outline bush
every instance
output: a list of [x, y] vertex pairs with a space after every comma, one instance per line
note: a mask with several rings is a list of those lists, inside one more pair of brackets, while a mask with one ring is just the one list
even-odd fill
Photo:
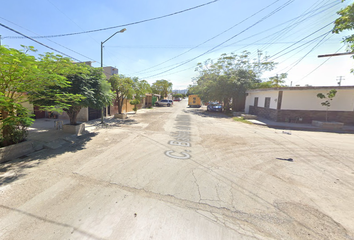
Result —
[[133, 99], [135, 100], [131, 100], [130, 103], [132, 105], [134, 105], [133, 111], [137, 112], [138, 109], [137, 106], [140, 102], [138, 99]]
[[2, 147], [14, 144], [19, 143], [25, 140], [28, 135], [28, 131], [27, 128], [32, 124], [34, 120], [29, 116], [31, 116], [28, 112], [28, 110], [19, 104], [15, 103], [12, 101], [5, 102], [1, 102], [5, 104], [2, 107], [2, 112], [0, 128], [0, 146]]

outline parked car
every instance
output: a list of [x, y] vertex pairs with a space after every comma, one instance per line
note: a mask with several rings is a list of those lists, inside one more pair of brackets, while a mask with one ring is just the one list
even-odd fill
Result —
[[175, 98], [174, 101], [181, 101], [183, 99], [179, 98]]
[[222, 105], [218, 103], [209, 103], [207, 107], [207, 111], [222, 112]]
[[173, 105], [173, 101], [171, 100], [165, 99], [161, 99], [163, 100], [160, 100], [156, 102], [155, 103], [156, 106], [164, 106], [171, 107], [169, 106]]

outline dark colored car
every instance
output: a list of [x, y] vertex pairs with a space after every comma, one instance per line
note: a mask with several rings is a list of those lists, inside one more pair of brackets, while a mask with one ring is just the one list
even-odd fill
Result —
[[222, 112], [222, 105], [218, 103], [210, 103], [209, 105], [208, 103], [207, 110], [207, 111]]

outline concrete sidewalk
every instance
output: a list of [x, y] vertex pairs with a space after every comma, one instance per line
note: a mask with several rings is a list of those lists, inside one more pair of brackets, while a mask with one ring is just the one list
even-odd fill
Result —
[[[62, 131], [62, 124], [68, 124], [70, 120], [53, 119], [44, 118], [40, 119], [36, 119], [31, 127], [28, 128], [29, 132], [27, 139], [28, 140], [33, 142], [35, 150], [39, 150], [43, 148], [55, 149], [60, 148], [63, 144], [68, 143], [73, 143], [79, 136], [75, 134], [67, 133]], [[88, 123], [85, 123], [85, 132], [92, 132], [96, 128], [92, 126]], [[56, 120], [60, 122], [60, 124], [56, 124]]]
[[[35, 150], [39, 150], [43, 148], [56, 149], [60, 147], [66, 143], [73, 143], [79, 139], [80, 135], [63, 132], [61, 126], [64, 124], [69, 124], [69, 120], [57, 119], [53, 119], [43, 118], [41, 119], [35, 119], [35, 120], [32, 126], [28, 128], [29, 132], [27, 139], [28, 140], [33, 142]], [[127, 112], [128, 116], [127, 120], [117, 119], [112, 116], [104, 117], [104, 125], [101, 124], [101, 118], [84, 122], [85, 126], [85, 134], [94, 132], [101, 128], [114, 127], [119, 126], [129, 119], [132, 115], [136, 114], [133, 112]], [[58, 120], [60, 124], [56, 123]], [[141, 113], [145, 111], [139, 111]]]
[[344, 133], [354, 133], [354, 125], [344, 125], [343, 129], [332, 129], [334, 130], [329, 129], [325, 129], [315, 126], [311, 124], [299, 123], [295, 123], [277, 122], [267, 119], [259, 117], [258, 116], [257, 120], [250, 119], [248, 121], [258, 125], [266, 126], [272, 128], [291, 130], [315, 131], [331, 132]]

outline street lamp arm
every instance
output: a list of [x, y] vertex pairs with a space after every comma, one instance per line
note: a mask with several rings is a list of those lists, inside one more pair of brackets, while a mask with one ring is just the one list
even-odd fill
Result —
[[126, 28], [125, 28], [121, 29], [121, 30], [116, 32], [107, 39], [101, 43], [102, 45], [115, 35], [118, 33], [122, 33], [127, 30], [126, 29]]

